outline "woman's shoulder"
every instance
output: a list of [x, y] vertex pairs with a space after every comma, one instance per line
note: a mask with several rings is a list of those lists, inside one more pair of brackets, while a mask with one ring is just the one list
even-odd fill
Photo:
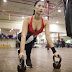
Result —
[[44, 17], [42, 17], [43, 18], [44, 26], [48, 21], [48, 19]]
[[31, 17], [33, 16], [28, 16], [24, 18], [24, 21], [27, 21], [29, 24], [31, 20]]
[[32, 16], [28, 16], [24, 18], [26, 19], [24, 20], [30, 20]]
[[31, 17], [33, 16], [28, 16], [23, 19], [29, 22], [31, 21]]

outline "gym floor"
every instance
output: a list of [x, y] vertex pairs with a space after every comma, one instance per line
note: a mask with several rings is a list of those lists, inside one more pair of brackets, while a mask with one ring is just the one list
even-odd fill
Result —
[[[56, 48], [56, 49], [60, 54], [62, 57], [62, 61], [61, 65], [62, 65], [60, 69], [58, 70], [54, 70], [53, 67], [53, 61], [52, 57], [53, 55], [51, 50], [47, 51], [47, 48], [42, 48], [41, 46], [38, 48], [34, 48], [33, 47], [31, 56], [32, 60], [33, 68], [27, 68], [26, 72], [72, 72], [72, 55], [71, 57], [72, 53], [72, 48]], [[19, 62], [18, 61], [17, 49], [15, 48], [0, 48], [0, 72], [17, 72], [17, 66]]]

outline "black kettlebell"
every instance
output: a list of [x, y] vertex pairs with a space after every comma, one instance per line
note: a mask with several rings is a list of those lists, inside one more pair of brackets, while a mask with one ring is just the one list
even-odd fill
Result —
[[24, 57], [22, 56], [21, 60], [20, 58], [20, 63], [17, 67], [18, 72], [25, 72], [26, 68], [25, 64], [24, 63]]
[[55, 60], [55, 56], [53, 56], [53, 61], [54, 61], [53, 65], [54, 69], [60, 69], [61, 65], [62, 57], [61, 59], [60, 55], [58, 55], [59, 61], [57, 61]]

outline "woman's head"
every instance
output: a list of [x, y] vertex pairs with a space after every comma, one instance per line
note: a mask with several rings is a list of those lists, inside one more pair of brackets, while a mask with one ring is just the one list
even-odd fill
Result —
[[44, 10], [44, 2], [40, 0], [37, 0], [34, 5], [34, 11], [33, 15], [35, 15], [35, 13], [42, 14]]

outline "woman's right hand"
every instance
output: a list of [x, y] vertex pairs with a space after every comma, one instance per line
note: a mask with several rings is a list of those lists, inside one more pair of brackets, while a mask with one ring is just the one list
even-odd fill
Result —
[[21, 59], [22, 56], [25, 57], [23, 52], [21, 52], [18, 57]]

